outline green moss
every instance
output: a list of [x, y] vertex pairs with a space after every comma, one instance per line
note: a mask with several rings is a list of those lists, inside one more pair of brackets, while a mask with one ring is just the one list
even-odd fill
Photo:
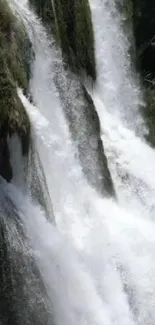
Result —
[[31, 49], [31, 44], [25, 31], [24, 27], [21, 22], [17, 21], [10, 9], [6, 0], [0, 0], [0, 133], [1, 137], [17, 132], [22, 140], [23, 148], [23, 153], [26, 153], [28, 149], [28, 141], [30, 130], [30, 123], [24, 108], [17, 94], [17, 85], [23, 88], [26, 93], [28, 89], [29, 78]]
[[12, 13], [6, 1], [0, 0], [0, 46], [6, 61], [9, 69], [14, 79], [18, 83], [19, 87], [20, 85], [25, 91], [28, 87], [30, 71], [30, 63], [32, 52], [31, 47], [31, 43], [29, 39], [22, 23], [17, 20]]

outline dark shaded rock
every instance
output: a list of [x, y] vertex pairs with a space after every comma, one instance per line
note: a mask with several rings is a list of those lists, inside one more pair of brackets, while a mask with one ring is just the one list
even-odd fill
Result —
[[36, 11], [39, 17], [40, 16], [43, 20], [43, 21], [46, 25], [46, 27], [47, 27], [54, 32], [55, 30], [55, 18], [53, 9], [52, 2], [51, 0], [29, 0], [30, 5], [35, 8]]
[[[90, 8], [89, 5], [88, 0], [54, 0], [53, 2], [49, 0], [42, 0], [38, 2], [35, 0], [29, 0], [31, 5], [35, 6], [37, 12], [42, 18], [45, 24], [52, 32], [58, 44], [60, 44], [65, 61], [70, 67], [74, 72], [79, 74], [84, 70], [85, 74], [91, 76], [94, 81], [96, 80], [96, 64], [95, 60], [94, 37]], [[54, 6], [52, 8], [52, 2]]]
[[4, 189], [4, 185], [2, 183], [0, 186], [0, 262], [0, 280], [1, 284], [0, 297], [0, 319], [3, 325], [23, 325], [23, 321], [25, 325], [42, 325], [44, 324], [51, 325], [51, 319], [48, 312], [48, 301], [45, 288], [41, 278], [41, 275], [36, 265], [33, 257], [28, 246], [27, 240], [24, 227], [20, 219], [19, 211], [18, 210]]
[[[85, 100], [85, 106], [87, 109], [86, 108], [85, 113], [86, 119], [88, 123], [87, 127], [88, 129], [88, 137], [91, 137], [91, 133], [93, 134], [96, 139], [95, 140], [96, 146], [92, 149], [94, 149], [94, 153], [90, 148], [87, 150], [90, 150], [93, 157], [94, 161], [96, 161], [96, 172], [94, 176], [93, 174], [92, 181], [95, 186], [99, 189], [102, 194], [111, 196], [115, 196], [115, 192], [110, 172], [108, 166], [108, 164], [101, 138], [100, 137], [100, 123], [98, 115], [95, 108], [94, 103], [90, 95], [87, 91], [85, 87], [83, 85], [82, 89]], [[82, 159], [83, 163], [88, 161], [87, 160], [87, 152], [84, 150]], [[91, 168], [88, 174], [88, 180], [91, 174]], [[87, 166], [86, 164], [85, 168], [87, 169], [89, 165]], [[90, 144], [91, 146], [91, 141]]]
[[8, 182], [10, 182], [12, 178], [12, 168], [10, 162], [10, 155], [8, 147], [7, 138], [7, 134], [5, 134], [1, 129], [2, 134], [0, 134], [0, 175]]
[[155, 49], [154, 45], [155, 35], [155, 3], [150, 0], [149, 1], [145, 0], [132, 0], [133, 4], [133, 14], [134, 30], [136, 46], [137, 58], [137, 66], [141, 73], [144, 90], [146, 105], [142, 107], [141, 111], [145, 119], [148, 130], [148, 134], [146, 138], [152, 146], [155, 146], [155, 81], [154, 83], [155, 77]]
[[104, 150], [100, 135], [100, 125], [98, 115], [95, 108], [93, 101], [91, 97], [84, 86], [75, 75], [66, 70], [59, 74], [59, 66], [58, 68], [58, 72], [55, 78], [55, 83], [59, 92], [60, 97], [63, 108], [68, 121], [71, 134], [73, 140], [75, 144], [75, 146], [78, 150], [77, 154], [81, 164], [84, 173], [87, 179], [91, 186], [95, 187], [100, 193], [106, 196], [111, 196], [115, 195], [113, 185]]
[[30, 63], [32, 56], [32, 47], [23, 25], [12, 13], [7, 2], [8, 1], [0, 0], [0, 126], [1, 148], [2, 150], [0, 154], [0, 172], [2, 176], [4, 176], [7, 181], [10, 181], [12, 175], [7, 145], [7, 137], [17, 132], [21, 140], [23, 153], [25, 156], [28, 152], [30, 135], [30, 122], [22, 103], [17, 94], [17, 85], [23, 88], [25, 94], [28, 90], [28, 88], [30, 73]]
[[27, 186], [30, 192], [30, 194], [32, 198], [36, 203], [41, 205], [41, 206], [44, 210], [47, 216], [53, 223], [55, 222], [54, 217], [53, 209], [52, 208], [52, 204], [48, 189], [44, 172], [39, 155], [37, 151], [33, 142], [32, 140], [30, 146], [29, 150], [27, 166], [26, 171], [26, 180]]

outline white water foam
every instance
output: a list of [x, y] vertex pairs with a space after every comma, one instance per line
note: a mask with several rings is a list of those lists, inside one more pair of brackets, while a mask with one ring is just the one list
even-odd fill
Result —
[[[19, 95], [25, 106], [32, 122], [37, 145], [44, 166], [56, 218], [57, 228], [48, 221], [42, 211], [21, 194], [11, 185], [7, 185], [5, 190], [17, 208], [21, 219], [24, 224], [31, 249], [41, 273], [51, 304], [55, 324], [108, 325], [154, 325], [155, 321], [154, 309], [155, 305], [155, 227], [153, 222], [145, 216], [150, 216], [150, 207], [143, 215], [138, 197], [134, 200], [136, 194], [132, 192], [135, 182], [134, 178], [131, 189], [127, 181], [128, 191], [132, 198], [130, 207], [127, 203], [125, 187], [119, 171], [127, 172], [136, 178], [142, 180], [150, 190], [154, 191], [154, 184], [151, 178], [150, 163], [146, 158], [145, 169], [148, 173], [148, 178], [137, 165], [141, 149], [145, 150], [144, 157], [148, 155], [153, 160], [153, 152], [141, 139], [136, 137], [133, 128], [130, 130], [126, 127], [131, 125], [130, 112], [130, 108], [138, 110], [139, 96], [136, 89], [132, 94], [132, 80], [127, 78], [128, 69], [122, 70], [127, 63], [124, 38], [121, 28], [116, 29], [118, 20], [116, 10], [112, 17], [116, 19], [111, 20], [111, 12], [114, 1], [97, 1], [92, 7], [94, 14], [94, 28], [99, 21], [100, 25], [95, 32], [96, 38], [99, 33], [107, 32], [105, 40], [101, 38], [99, 58], [103, 57], [103, 61], [99, 61], [102, 76], [99, 80], [99, 92], [94, 99], [100, 118], [102, 129], [102, 135], [120, 204], [108, 199], [100, 198], [93, 189], [89, 187], [84, 178], [75, 151], [71, 142], [67, 124], [51, 76], [52, 72], [53, 52], [44, 30], [39, 22], [30, 10], [16, 1], [16, 7], [25, 22], [33, 41], [36, 56], [31, 87], [35, 105], [30, 104], [19, 89]], [[124, 108], [128, 97], [129, 103], [126, 117]], [[150, 192], [148, 192], [145, 208], [149, 206]], [[119, 36], [116, 43], [115, 36], [117, 31]], [[117, 53], [118, 58], [113, 57], [113, 53]], [[98, 52], [100, 43], [96, 43]], [[113, 44], [117, 45], [113, 52]], [[138, 122], [142, 126], [140, 118]], [[129, 152], [129, 143], [131, 147]]]

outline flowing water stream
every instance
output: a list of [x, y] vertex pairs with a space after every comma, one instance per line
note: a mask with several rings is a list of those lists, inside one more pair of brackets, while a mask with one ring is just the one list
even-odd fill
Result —
[[[49, 39], [40, 21], [29, 8], [26, 0], [10, 0], [11, 8], [20, 16], [26, 27], [33, 45], [35, 56], [30, 87], [34, 102], [32, 105], [19, 88], [18, 93], [29, 115], [33, 127], [32, 136], [42, 163], [53, 208], [54, 220], [47, 218], [45, 211], [28, 196], [27, 192], [23, 190], [22, 178], [17, 182], [17, 171], [16, 160], [20, 158], [20, 167], [24, 163], [21, 155], [15, 152], [16, 140], [10, 143], [14, 176], [12, 184], [0, 183], [2, 195], [1, 200], [2, 212], [12, 208], [17, 216], [25, 236], [24, 243], [20, 231], [15, 235], [16, 224], [12, 229], [9, 225], [9, 217], [5, 221], [8, 232], [7, 240], [10, 248], [14, 242], [14, 247], [22, 245], [21, 251], [25, 251], [25, 255], [33, 258], [39, 272], [43, 286], [39, 294], [31, 275], [24, 273], [28, 292], [28, 299], [34, 303], [34, 297], [41, 295], [44, 305], [44, 313], [39, 323], [36, 314], [34, 320], [30, 317], [28, 323], [26, 313], [19, 324], [86, 325], [155, 325], [155, 234], [154, 211], [155, 180], [153, 173], [155, 153], [144, 141], [143, 136], [144, 124], [140, 115], [139, 108], [143, 103], [139, 84], [134, 75], [130, 73], [130, 58], [128, 52], [129, 46], [127, 38], [123, 33], [122, 19], [114, 0], [90, 0], [95, 35], [97, 63], [99, 77], [97, 86], [92, 95], [100, 119], [101, 129], [101, 135], [116, 192], [117, 202], [112, 198], [101, 197], [88, 183], [85, 178], [79, 160], [76, 146], [71, 137], [68, 125], [54, 80], [54, 76], [58, 73], [56, 67], [63, 67], [60, 53], [56, 51], [53, 41]], [[5, 200], [12, 202], [7, 206]], [[21, 241], [16, 239], [21, 236]]]

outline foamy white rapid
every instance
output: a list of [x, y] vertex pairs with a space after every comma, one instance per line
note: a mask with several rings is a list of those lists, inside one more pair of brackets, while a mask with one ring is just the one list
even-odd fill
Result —
[[[25, 231], [30, 252], [33, 256], [40, 271], [49, 298], [50, 320], [49, 324], [63, 325], [155, 325], [155, 225], [152, 219], [154, 215], [153, 211], [154, 205], [153, 200], [155, 184], [152, 174], [154, 159], [154, 151], [140, 138], [135, 135], [139, 125], [141, 129], [143, 124], [138, 112], [138, 106], [141, 101], [139, 88], [129, 73], [130, 67], [128, 53], [128, 44], [122, 30], [120, 16], [115, 6], [115, 1], [97, 0], [91, 4], [95, 34], [99, 76], [98, 87], [93, 97], [100, 119], [102, 130], [101, 135], [106, 152], [116, 191], [118, 203], [111, 199], [101, 198], [87, 183], [83, 175], [74, 146], [71, 140], [68, 127], [53, 79], [57, 72], [55, 68], [57, 64], [62, 66], [61, 57], [55, 50], [53, 42], [49, 40], [41, 23], [28, 7], [27, 1], [11, 0], [11, 6], [24, 22], [32, 42], [35, 55], [30, 88], [35, 104], [31, 104], [19, 88], [18, 93], [30, 117], [32, 123], [35, 143], [39, 152], [44, 169], [51, 198], [56, 222], [56, 227], [48, 221], [43, 211], [25, 195], [20, 193], [16, 187], [16, 183], [9, 185], [1, 185], [6, 197], [10, 198], [17, 210]], [[14, 175], [18, 172], [15, 161], [12, 157]], [[133, 114], [136, 110], [136, 125], [132, 125]]]

